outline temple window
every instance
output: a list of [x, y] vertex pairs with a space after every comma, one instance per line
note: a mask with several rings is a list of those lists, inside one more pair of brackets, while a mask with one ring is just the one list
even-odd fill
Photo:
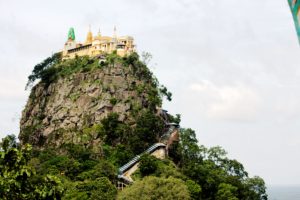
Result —
[[121, 44], [117, 45], [116, 49], [117, 48], [118, 49], [124, 49], [126, 47], [124, 46], [126, 45]]

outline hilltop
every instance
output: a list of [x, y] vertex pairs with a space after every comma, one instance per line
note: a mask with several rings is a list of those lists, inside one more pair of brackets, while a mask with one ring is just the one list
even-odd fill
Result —
[[[161, 108], [163, 98], [171, 100], [171, 93], [162, 85], [158, 81], [146, 65], [147, 56], [142, 58], [136, 53], [121, 57], [114, 52], [103, 57], [90, 57], [84, 56], [66, 60], [61, 60], [61, 54], [55, 54], [35, 66], [33, 72], [29, 77], [28, 88], [38, 80], [32, 88], [20, 122], [20, 144], [17, 148], [12, 138], [7, 138], [11, 143], [10, 148], [5, 148], [4, 154], [9, 155], [10, 151], [22, 153], [29, 143], [33, 148], [30, 158], [25, 155], [23, 164], [31, 170], [36, 171], [36, 175], [24, 176], [34, 187], [34, 183], [46, 176], [54, 176], [48, 184], [51, 189], [44, 188], [44, 197], [53, 195], [57, 199], [185, 199], [235, 199], [267, 199], [264, 182], [260, 177], [249, 177], [242, 164], [235, 160], [227, 158], [226, 151], [219, 147], [208, 148], [199, 144], [195, 132], [191, 129], [179, 128], [180, 120], [180, 115], [173, 116]], [[2, 142], [2, 146], [10, 142]], [[24, 199], [28, 199], [23, 192]]]
[[[93, 148], [95, 152], [100, 153], [99, 147], [102, 141], [108, 141], [113, 145], [129, 143], [130, 142], [133, 147], [135, 142], [127, 140], [132, 140], [132, 134], [137, 137], [136, 130], [140, 128], [137, 124], [141, 120], [146, 117], [150, 120], [155, 118], [155, 123], [153, 129], [153, 133], [149, 133], [147, 144], [143, 145], [140, 151], [153, 143], [164, 133], [164, 125], [170, 120], [161, 114], [162, 96], [167, 95], [169, 99], [171, 95], [164, 86], [159, 86], [158, 82], [144, 64], [138, 60], [138, 55], [134, 53], [124, 59], [114, 54], [109, 55], [105, 61], [99, 61], [99, 59], [86, 57], [78, 57], [74, 59], [60, 62], [54, 66], [46, 69], [54, 71], [49, 81], [50, 74], [43, 77], [39, 83], [33, 87], [26, 106], [22, 114], [22, 118], [20, 123], [21, 131], [19, 136], [21, 143], [29, 143], [37, 147], [43, 148], [48, 147], [61, 147], [62, 145], [75, 144], [85, 145], [89, 148]], [[101, 122], [107, 118], [122, 124], [122, 128], [116, 133], [101, 133], [102, 129]], [[135, 138], [140, 142], [144, 141], [142, 138]]]

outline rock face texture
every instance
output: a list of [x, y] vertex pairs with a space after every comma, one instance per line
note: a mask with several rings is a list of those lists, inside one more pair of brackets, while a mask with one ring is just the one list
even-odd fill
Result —
[[20, 124], [20, 139], [21, 143], [29, 143], [42, 148], [46, 145], [59, 146], [65, 143], [79, 143], [83, 140], [81, 136], [83, 130], [101, 122], [108, 114], [113, 112], [118, 114], [120, 121], [125, 121], [129, 123], [133, 120], [131, 116], [132, 111], [140, 109], [149, 106], [149, 95], [144, 90], [148, 83], [144, 80], [138, 79], [129, 67], [125, 67], [121, 64], [115, 64], [112, 66], [108, 66], [90, 71], [86, 72], [78, 72], [64, 77], [60, 77], [55, 81], [48, 84], [41, 82], [33, 87], [30, 96], [23, 112]]

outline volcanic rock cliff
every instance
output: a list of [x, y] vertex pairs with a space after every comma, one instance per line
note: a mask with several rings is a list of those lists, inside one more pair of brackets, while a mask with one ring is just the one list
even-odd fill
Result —
[[[137, 54], [133, 54], [125, 58], [118, 57], [117, 55], [108, 55], [106, 59], [102, 60], [98, 58], [78, 57], [72, 60], [64, 61], [60, 61], [53, 66], [47, 68], [43, 71], [40, 82], [33, 87], [27, 103], [23, 111], [20, 123], [20, 139], [21, 143], [29, 143], [37, 147], [42, 147], [49, 146], [58, 147], [64, 144], [71, 143], [79, 144], [84, 142], [88, 136], [89, 144], [95, 147], [101, 142], [97, 129], [102, 128], [95, 125], [101, 125], [101, 120], [107, 118], [109, 114], [114, 113], [118, 116], [118, 121], [125, 123], [131, 127], [135, 127], [136, 119], [139, 114], [143, 109], [153, 113], [163, 121], [167, 120], [166, 116], [158, 109], [161, 105], [162, 95], [171, 96], [164, 87], [159, 88], [158, 83], [144, 63], [140, 61]], [[163, 133], [157, 133], [157, 137]]]

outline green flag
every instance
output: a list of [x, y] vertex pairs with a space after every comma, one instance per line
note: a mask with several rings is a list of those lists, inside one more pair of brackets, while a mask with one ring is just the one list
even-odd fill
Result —
[[299, 41], [300, 43], [300, 0], [288, 0], [290, 8], [291, 8], [291, 10], [295, 24], [296, 29]]

